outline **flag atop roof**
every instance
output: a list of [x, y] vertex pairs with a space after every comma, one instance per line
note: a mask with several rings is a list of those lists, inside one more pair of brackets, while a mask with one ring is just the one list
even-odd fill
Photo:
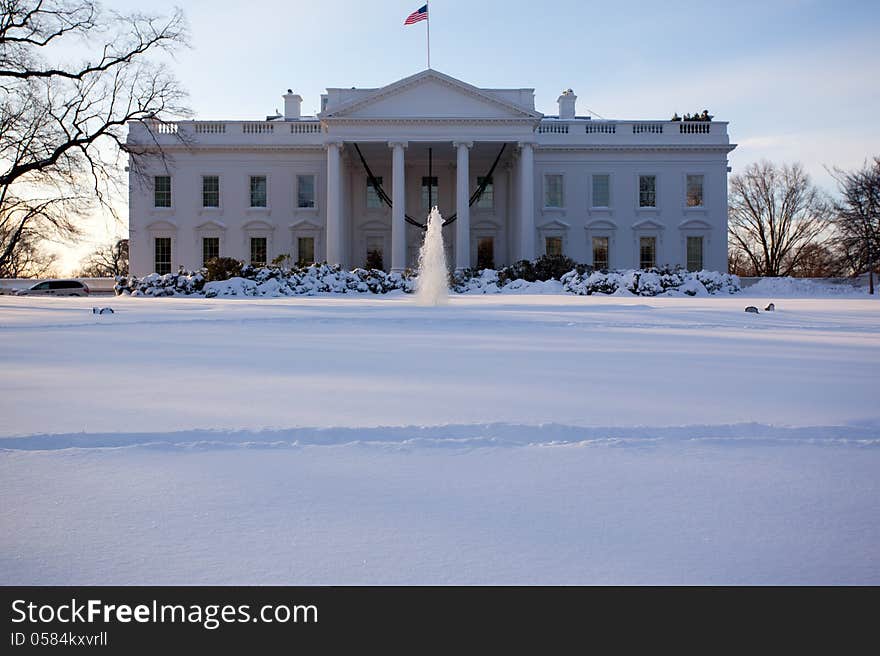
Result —
[[426, 4], [420, 8], [416, 11], [409, 15], [405, 20], [404, 25], [410, 25], [418, 22], [424, 20], [428, 20], [428, 5]]

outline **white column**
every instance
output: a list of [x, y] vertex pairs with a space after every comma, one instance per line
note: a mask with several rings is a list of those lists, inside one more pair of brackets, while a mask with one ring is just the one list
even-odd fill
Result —
[[529, 143], [521, 143], [519, 168], [520, 178], [519, 182], [520, 188], [520, 245], [520, 259], [532, 260], [535, 256], [534, 240], [535, 236], [534, 213], [534, 162], [533, 145]]
[[342, 188], [341, 153], [342, 143], [333, 142], [327, 144], [327, 190], [326, 213], [326, 259], [329, 264], [342, 264]]
[[469, 200], [470, 196], [469, 171], [469, 149], [473, 146], [472, 142], [454, 142], [454, 146], [457, 150], [456, 199], [456, 252], [455, 269], [460, 270], [470, 268], [470, 223]]
[[405, 163], [404, 150], [407, 144], [403, 142], [389, 143], [392, 150], [392, 226], [391, 271], [400, 273], [406, 268], [406, 233], [405, 210]]

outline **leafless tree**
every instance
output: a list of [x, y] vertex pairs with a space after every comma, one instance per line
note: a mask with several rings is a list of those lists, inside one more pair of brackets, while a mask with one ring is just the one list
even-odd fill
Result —
[[[155, 61], [154, 55], [172, 52], [186, 42], [186, 26], [182, 12], [176, 11], [169, 16], [126, 15], [104, 10], [93, 0], [0, 0], [0, 272], [9, 270], [17, 250], [41, 239], [67, 240], [78, 236], [80, 219], [100, 207], [113, 213], [111, 199], [119, 179], [120, 154], [131, 153], [125, 143], [125, 125], [131, 121], [163, 120], [185, 114], [183, 91], [166, 66]], [[75, 61], [72, 52], [89, 52], [83, 61]]]
[[[0, 271], [0, 278], [36, 278], [53, 277], [57, 276], [56, 257], [45, 248], [45, 240], [33, 233], [29, 229], [25, 229], [17, 238], [17, 244], [10, 257], [6, 258]], [[0, 227], [0, 243], [5, 243], [8, 239], [4, 232], [5, 228]]]
[[78, 275], [82, 277], [112, 277], [129, 274], [129, 243], [127, 239], [120, 239], [98, 247], [84, 259]]
[[861, 169], [853, 171], [833, 170], [832, 175], [837, 179], [840, 198], [834, 202], [834, 224], [840, 247], [853, 273], [858, 274], [867, 271], [869, 275], [869, 293], [874, 295], [874, 273], [877, 272], [880, 259], [880, 157], [875, 157], [872, 163], [866, 162]]
[[748, 166], [744, 172], [731, 177], [729, 188], [729, 221], [730, 249], [734, 256], [747, 261], [755, 276], [785, 276], [794, 274], [811, 247], [824, 241], [828, 231], [830, 209], [822, 194], [812, 183], [808, 175], [800, 164], [776, 166], [769, 162], [763, 161]]

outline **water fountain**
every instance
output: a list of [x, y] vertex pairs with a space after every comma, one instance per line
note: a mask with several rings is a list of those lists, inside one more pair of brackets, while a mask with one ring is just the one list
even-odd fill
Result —
[[448, 300], [448, 277], [442, 231], [443, 218], [435, 205], [429, 214], [425, 238], [419, 253], [419, 273], [417, 281], [416, 298], [419, 305], [429, 305], [433, 306], [445, 304]]

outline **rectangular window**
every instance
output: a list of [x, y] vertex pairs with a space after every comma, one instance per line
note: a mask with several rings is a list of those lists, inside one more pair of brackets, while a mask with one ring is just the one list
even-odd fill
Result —
[[650, 175], [639, 176], [639, 207], [656, 207], [656, 176]]
[[366, 237], [366, 268], [371, 269], [384, 270], [384, 240], [382, 236], [374, 235]]
[[154, 252], [155, 258], [155, 272], [159, 274], [167, 274], [171, 272], [171, 237], [157, 237], [155, 240], [155, 248]]
[[548, 174], [544, 176], [545, 185], [544, 183], [545, 190], [544, 207], [550, 207], [559, 208], [563, 207], [563, 176], [559, 174]]
[[267, 180], [266, 176], [250, 176], [250, 207], [254, 208], [267, 207]]
[[482, 185], [485, 180], [486, 184], [485, 189], [475, 204], [479, 208], [490, 209], [494, 208], [494, 182], [491, 176], [487, 178], [480, 176], [477, 180], [478, 187]]
[[686, 175], [686, 201], [687, 207], [703, 207], [703, 199], [704, 175]]
[[202, 176], [202, 205], [206, 208], [214, 208], [219, 207], [220, 203], [219, 186], [219, 176]]
[[598, 270], [607, 270], [609, 267], [609, 237], [593, 237], [592, 240], [593, 264], [594, 268]]
[[220, 257], [220, 241], [218, 237], [203, 237], [203, 255], [202, 262], [204, 266], [209, 260]]
[[[378, 209], [382, 207], [383, 203], [376, 188], [373, 185], [372, 181], [368, 178], [366, 188], [367, 192], [366, 199], [366, 207], [369, 209]], [[376, 183], [380, 186], [383, 184], [383, 178], [380, 176], [375, 176]]]
[[252, 237], [250, 240], [250, 262], [252, 266], [259, 267], [267, 266], [267, 238], [263, 237]]
[[650, 269], [656, 267], [656, 237], [640, 237], [640, 269]]
[[168, 208], [172, 207], [172, 197], [171, 176], [155, 176], [154, 181], [154, 206], [158, 208]]
[[479, 237], [477, 244], [477, 269], [481, 270], [486, 269], [495, 269], [494, 256], [494, 237]]
[[422, 195], [422, 210], [430, 210], [433, 206], [438, 205], [438, 180], [436, 176], [428, 177], [422, 177], [421, 191]]
[[698, 236], [688, 236], [686, 241], [687, 251], [687, 267], [688, 271], [701, 271], [703, 268], [703, 238]]
[[561, 256], [563, 253], [563, 242], [562, 237], [556, 236], [550, 236], [545, 238], [545, 253], [549, 256]]
[[592, 207], [610, 207], [610, 178], [609, 174], [597, 174], [592, 176]]
[[315, 208], [315, 175], [297, 175], [297, 208]]
[[315, 261], [315, 245], [313, 237], [299, 237], [297, 241], [298, 251], [298, 255], [297, 264], [300, 266], [305, 266], [313, 264]]

